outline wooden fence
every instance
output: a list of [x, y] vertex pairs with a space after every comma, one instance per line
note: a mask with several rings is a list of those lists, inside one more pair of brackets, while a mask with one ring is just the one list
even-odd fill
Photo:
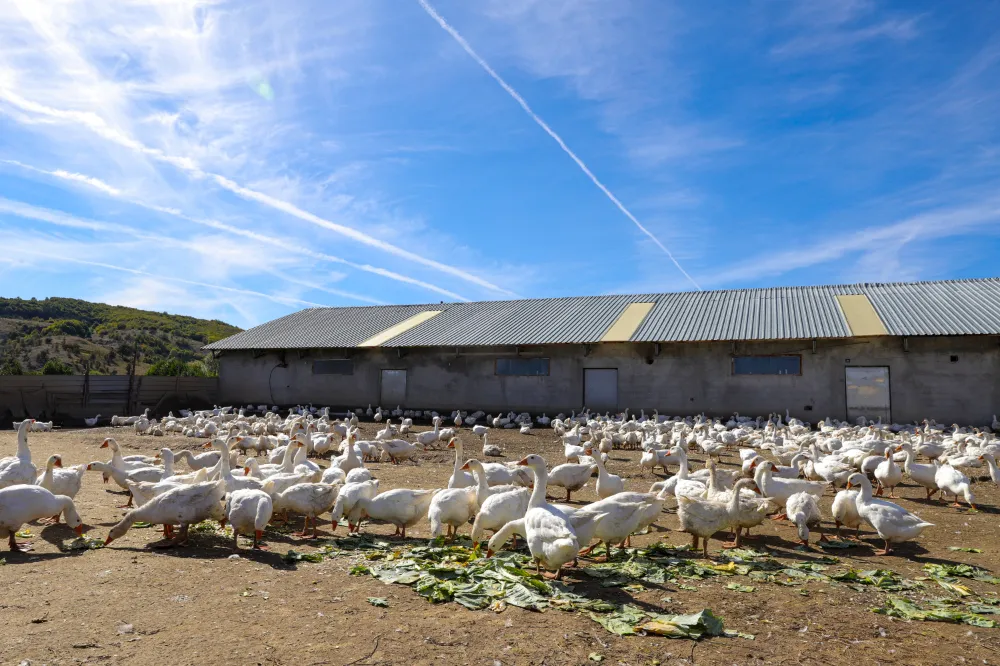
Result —
[[121, 376], [50, 376], [0, 376], [0, 428], [10, 428], [12, 421], [29, 417], [64, 425], [82, 425], [83, 419], [102, 414], [101, 423], [106, 425], [111, 416], [138, 414], [148, 407], [153, 415], [164, 415], [170, 410], [176, 412], [182, 408], [207, 408], [213, 406], [218, 394], [218, 379], [197, 377]]

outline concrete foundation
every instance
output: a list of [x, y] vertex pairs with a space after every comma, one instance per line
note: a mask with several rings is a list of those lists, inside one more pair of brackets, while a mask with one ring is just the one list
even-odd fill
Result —
[[[902, 338], [884, 337], [742, 343], [617, 343], [506, 348], [444, 349], [367, 349], [288, 351], [280, 354], [225, 351], [220, 358], [220, 399], [224, 404], [287, 405], [305, 403], [351, 408], [381, 404], [381, 369], [407, 370], [404, 408], [449, 410], [522, 411], [554, 413], [580, 409], [584, 401], [584, 368], [616, 368], [618, 372], [618, 405], [604, 405], [600, 408], [658, 409], [661, 414], [759, 415], [788, 410], [792, 416], [815, 422], [827, 416], [844, 420], [847, 416], [845, 366], [885, 366], [889, 368], [892, 420], [901, 423], [928, 418], [947, 423], [986, 424], [1000, 407], [1000, 337], [972, 336]], [[801, 375], [733, 375], [732, 355], [769, 355], [801, 354]], [[550, 358], [549, 376], [496, 376], [495, 360], [517, 355]], [[353, 358], [353, 375], [313, 375], [313, 360]]]

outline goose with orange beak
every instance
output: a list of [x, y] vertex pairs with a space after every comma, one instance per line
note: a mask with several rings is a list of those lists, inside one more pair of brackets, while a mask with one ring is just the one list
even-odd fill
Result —
[[886, 555], [892, 552], [892, 544], [916, 538], [927, 528], [934, 525], [923, 520], [918, 516], [891, 502], [873, 497], [871, 481], [862, 473], [854, 473], [848, 478], [847, 488], [858, 487], [859, 493], [856, 499], [858, 514], [871, 525], [885, 542], [885, 549], [876, 552], [877, 555]]
[[545, 493], [548, 477], [545, 461], [535, 453], [519, 460], [518, 465], [528, 467], [536, 478], [528, 504], [528, 509], [523, 519], [509, 522], [489, 540], [488, 556], [515, 534], [524, 536], [539, 573], [542, 567], [555, 573], [554, 578], [560, 579], [562, 571], [562, 566], [576, 559], [580, 549], [579, 540], [567, 514], [546, 500]]
[[43, 518], [64, 515], [68, 526], [79, 535], [83, 535], [83, 524], [71, 498], [54, 494], [48, 490], [39, 486], [22, 484], [0, 489], [0, 537], [8, 536], [8, 544], [11, 551], [29, 550], [31, 543], [18, 544], [15, 539], [16, 533], [23, 524]]

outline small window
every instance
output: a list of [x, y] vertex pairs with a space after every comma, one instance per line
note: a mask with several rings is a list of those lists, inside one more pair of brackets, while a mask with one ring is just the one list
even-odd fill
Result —
[[514, 376], [545, 376], [549, 375], [549, 358], [508, 358], [506, 359], [496, 359], [495, 375]]
[[353, 375], [354, 371], [353, 359], [328, 359], [326, 360], [317, 360], [313, 362], [313, 375]]
[[738, 375], [801, 375], [801, 357], [797, 355], [787, 355], [785, 356], [738, 356], [733, 358], [733, 374]]

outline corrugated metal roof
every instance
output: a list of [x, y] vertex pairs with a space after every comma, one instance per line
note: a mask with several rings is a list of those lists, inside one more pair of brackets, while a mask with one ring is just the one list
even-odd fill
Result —
[[277, 349], [353, 347], [422, 311], [439, 310], [443, 312], [382, 343], [387, 347], [514, 345], [597, 343], [631, 303], [656, 303], [630, 339], [639, 342], [705, 341], [845, 338], [853, 335], [835, 296], [849, 294], [866, 294], [890, 335], [942, 335], [987, 334], [1000, 335], [1000, 278], [933, 282], [841, 285], [651, 294], [623, 295], [445, 304], [308, 309], [271, 322], [209, 345], [206, 349]]
[[289, 349], [354, 347], [384, 330], [405, 320], [417, 313], [428, 309], [432, 306], [413, 305], [409, 306], [384, 306], [306, 309], [261, 325], [208, 345], [205, 349]]

